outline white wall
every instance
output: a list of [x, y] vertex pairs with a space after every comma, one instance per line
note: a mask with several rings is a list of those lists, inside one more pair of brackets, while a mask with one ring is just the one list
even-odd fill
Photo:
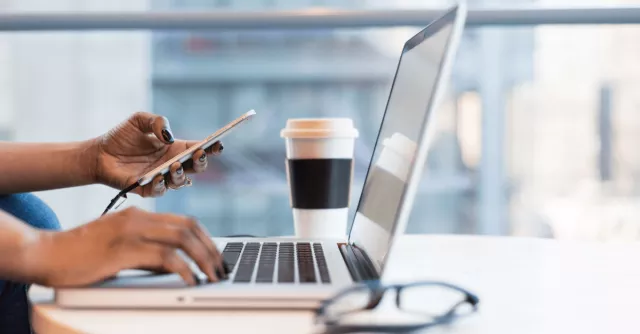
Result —
[[[88, 139], [103, 133], [135, 111], [149, 109], [150, 93], [150, 36], [148, 32], [54, 32], [50, 33], [18, 33], [10, 35], [4, 46], [0, 45], [0, 72], [7, 74], [11, 83], [10, 105], [14, 114], [1, 116], [2, 120], [9, 118], [13, 122], [16, 141], [40, 141], [57, 142]], [[69, 227], [89, 221], [97, 217], [115, 194], [115, 190], [100, 186], [89, 186], [77, 188], [43, 192], [38, 195], [54, 209], [64, 226]], [[21, 11], [37, 10], [42, 11], [144, 10], [148, 8], [147, 1], [103, 1], [99, 0], [67, 1], [26, 1], [15, 0], [10, 3], [10, 10]], [[133, 196], [128, 202], [153, 210], [153, 202]], [[6, 80], [0, 80], [0, 86], [4, 87]], [[3, 102], [0, 107], [6, 109], [7, 104]]]

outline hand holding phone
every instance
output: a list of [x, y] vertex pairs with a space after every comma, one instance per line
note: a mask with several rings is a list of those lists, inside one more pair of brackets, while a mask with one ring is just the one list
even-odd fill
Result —
[[149, 183], [158, 175], [166, 175], [169, 171], [170, 166], [177, 161], [183, 163], [188, 160], [191, 159], [194, 152], [199, 149], [205, 150], [218, 141], [219, 141], [236, 127], [252, 118], [257, 113], [253, 110], [251, 110], [246, 113], [212, 134], [197, 144], [193, 145], [189, 148], [151, 171], [147, 173], [138, 180], [139, 185], [143, 186]]
[[129, 185], [118, 194], [110, 203], [103, 213], [107, 213], [113, 207], [122, 203], [121, 199], [127, 199], [126, 194], [134, 190], [139, 187], [144, 186], [150, 183], [160, 175], [165, 175], [170, 172], [171, 165], [177, 162], [183, 164], [190, 159], [192, 159], [194, 153], [200, 150], [206, 150], [223, 138], [239, 125], [244, 123], [252, 118], [257, 113], [253, 110], [249, 111], [201, 141], [192, 145], [187, 149], [167, 160], [159, 166], [141, 176], [137, 176], [137, 182]]

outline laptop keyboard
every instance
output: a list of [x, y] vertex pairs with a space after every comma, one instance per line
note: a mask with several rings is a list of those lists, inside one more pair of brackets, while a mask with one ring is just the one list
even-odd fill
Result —
[[322, 244], [318, 243], [290, 242], [267, 242], [263, 243], [255, 242], [233, 242], [227, 244], [222, 254], [231, 271], [235, 273], [232, 283], [250, 283], [254, 282], [259, 284], [280, 283], [327, 284], [331, 282]]

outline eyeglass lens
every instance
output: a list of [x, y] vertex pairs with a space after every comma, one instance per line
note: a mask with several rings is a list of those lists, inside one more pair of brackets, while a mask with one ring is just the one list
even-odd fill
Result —
[[398, 297], [398, 307], [403, 311], [423, 314], [428, 317], [438, 317], [445, 314], [455, 307], [456, 309], [456, 315], [464, 315], [472, 312], [472, 308], [467, 305], [458, 305], [466, 299], [466, 295], [460, 291], [436, 285], [415, 285], [401, 288]]
[[357, 311], [364, 310], [367, 306], [371, 297], [371, 292], [368, 288], [362, 287], [363, 288], [356, 289], [334, 299], [325, 310], [324, 315], [328, 318], [336, 318], [342, 316], [340, 315], [351, 313]]

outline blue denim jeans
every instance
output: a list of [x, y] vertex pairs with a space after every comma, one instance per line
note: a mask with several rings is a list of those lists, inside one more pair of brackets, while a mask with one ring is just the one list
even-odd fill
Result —
[[[25, 283], [6, 281], [0, 280], [0, 333], [26, 334], [31, 332], [29, 303], [26, 292], [28, 287]], [[45, 203], [35, 196], [31, 194], [16, 194], [14, 195], [4, 195], [0, 196], [0, 210], [8, 213], [37, 228], [53, 230], [57, 230], [61, 228], [55, 214]]]

